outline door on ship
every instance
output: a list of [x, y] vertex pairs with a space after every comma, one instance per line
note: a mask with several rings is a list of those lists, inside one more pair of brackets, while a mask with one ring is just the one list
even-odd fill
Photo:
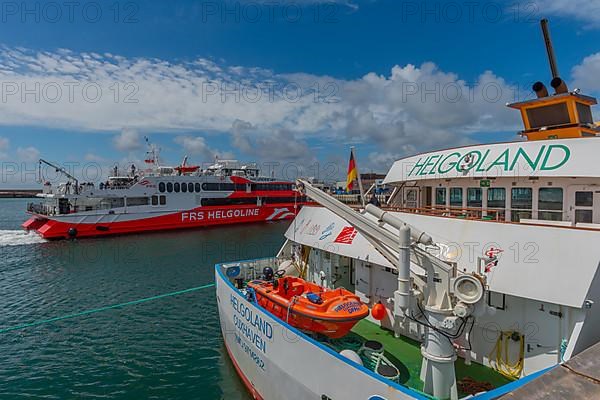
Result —
[[567, 204], [569, 204], [568, 212], [570, 220], [576, 223], [600, 223], [600, 191], [597, 186], [573, 185], [568, 188], [567, 195]]
[[404, 189], [404, 207], [407, 208], [418, 208], [419, 206], [419, 188], [417, 187], [409, 187]]
[[333, 284], [334, 288], [342, 287], [354, 293], [355, 286], [354, 281], [354, 275], [355, 275], [353, 259], [343, 256], [338, 256], [334, 265], [334, 271]]

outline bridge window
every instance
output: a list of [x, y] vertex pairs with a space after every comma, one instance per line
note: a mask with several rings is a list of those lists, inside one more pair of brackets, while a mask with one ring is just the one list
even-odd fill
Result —
[[159, 197], [160, 205], [166, 205], [166, 196], [162, 195], [160, 196]]
[[194, 191], [194, 184], [192, 183], [188, 183], [188, 192], [193, 193]]
[[174, 191], [175, 193], [179, 193], [180, 191], [180, 187], [181, 189], [180, 183], [176, 182], [175, 184], [174, 182]]
[[526, 110], [527, 115], [531, 128], [539, 128], [547, 126], [556, 126], [571, 123], [568, 110], [566, 103], [559, 103], [557, 104], [548, 105], [532, 108]]
[[166, 189], [165, 187], [165, 183], [164, 182], [160, 182], [159, 185], [159, 191], [162, 193], [164, 193]]
[[181, 186], [181, 192], [186, 193], [188, 188], [187, 184], [186, 183], [182, 183]]
[[446, 204], [446, 188], [444, 187], [437, 187], [436, 190], [435, 204], [438, 205], [445, 206]]
[[450, 188], [450, 206], [457, 207], [462, 207], [463, 193], [463, 189], [461, 188]]
[[167, 191], [168, 193], [172, 193], [173, 191], [173, 184], [170, 182], [168, 182], [166, 186], [167, 187]]
[[563, 188], [539, 188], [538, 213], [538, 219], [544, 220], [562, 221], [563, 199]]
[[482, 207], [482, 189], [480, 188], [468, 188], [467, 191], [467, 207], [471, 207], [478, 208]]
[[201, 191], [201, 187], [200, 183], [195, 183], [194, 188], [195, 186], [195, 191], [196, 193], [200, 193]]
[[512, 188], [511, 197], [511, 220], [514, 222], [518, 222], [522, 219], [528, 219], [532, 217], [532, 188]]
[[590, 106], [582, 103], [577, 102], [576, 105], [580, 123], [593, 123], [593, 119], [591, 110]]

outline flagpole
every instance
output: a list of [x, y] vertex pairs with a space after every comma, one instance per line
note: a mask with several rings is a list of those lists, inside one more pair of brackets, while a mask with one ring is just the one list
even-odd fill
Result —
[[358, 164], [354, 150], [354, 146], [352, 146], [351, 149], [352, 156], [354, 160], [357, 175], [357, 179], [359, 187], [361, 201], [363, 208], [365, 205], [365, 199], [363, 187], [359, 167], [358, 169]]

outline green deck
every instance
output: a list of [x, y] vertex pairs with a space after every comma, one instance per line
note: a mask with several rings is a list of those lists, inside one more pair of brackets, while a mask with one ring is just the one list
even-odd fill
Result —
[[[377, 325], [366, 320], [362, 320], [353, 328], [352, 333], [364, 340], [374, 340], [383, 344], [387, 358], [399, 369], [401, 374], [400, 383], [415, 390], [420, 391], [423, 389], [423, 383], [420, 379], [420, 374], [422, 359], [419, 342], [405, 337], [396, 338], [393, 332], [383, 329]], [[464, 377], [469, 377], [478, 382], [488, 382], [496, 387], [512, 382], [494, 370], [490, 368], [474, 362], [467, 366], [460, 357], [455, 364], [457, 382], [460, 382]], [[467, 393], [461, 393], [459, 389], [459, 397], [467, 396]], [[330, 345], [336, 346], [336, 341], [330, 341]]]

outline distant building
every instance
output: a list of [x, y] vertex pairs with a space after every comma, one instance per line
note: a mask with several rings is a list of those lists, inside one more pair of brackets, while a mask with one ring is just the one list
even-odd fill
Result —
[[[361, 174], [361, 179], [364, 191], [368, 191], [371, 186], [376, 183], [376, 189], [381, 189], [383, 186], [382, 182], [386, 175], [385, 174], [371, 173]], [[336, 183], [337, 193], [346, 193], [346, 181], [337, 181]], [[357, 181], [354, 181], [354, 185], [353, 187], [352, 194], [360, 194], [358, 183]]]

